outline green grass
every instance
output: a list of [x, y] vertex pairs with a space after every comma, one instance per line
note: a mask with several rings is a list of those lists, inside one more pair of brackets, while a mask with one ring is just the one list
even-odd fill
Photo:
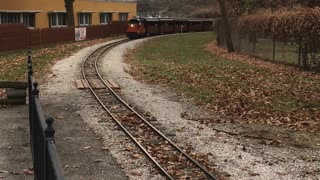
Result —
[[[147, 42], [133, 51], [132, 59], [128, 62], [136, 67], [133, 74], [137, 74], [150, 82], [166, 84], [171, 86], [195, 98], [200, 102], [212, 106], [218, 106], [219, 111], [227, 115], [238, 117], [240, 116], [247, 120], [264, 119], [271, 119], [276, 121], [286, 116], [298, 119], [302, 116], [305, 118], [320, 118], [320, 100], [314, 97], [320, 97], [320, 78], [301, 76], [299, 71], [292, 73], [283, 72], [275, 73], [266, 68], [249, 64], [242, 61], [224, 59], [217, 54], [210, 52], [205, 49], [205, 45], [214, 40], [216, 36], [212, 33], [195, 33], [157, 38]], [[251, 114], [247, 112], [255, 112]]]

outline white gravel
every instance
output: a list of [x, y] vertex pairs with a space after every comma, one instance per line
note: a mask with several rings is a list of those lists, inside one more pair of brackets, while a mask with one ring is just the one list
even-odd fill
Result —
[[[286, 147], [280, 147], [263, 145], [254, 143], [246, 145], [246, 151], [243, 150], [243, 140], [239, 138], [223, 133], [217, 132], [209, 127], [200, 123], [183, 119], [180, 114], [190, 110], [194, 110], [201, 114], [207, 114], [187, 100], [176, 94], [167, 88], [155, 85], [150, 85], [139, 82], [125, 72], [124, 68], [131, 68], [122, 62], [122, 56], [128, 48], [131, 48], [148, 39], [143, 39], [130, 42], [119, 46], [115, 48], [105, 56], [102, 70], [107, 77], [112, 79], [122, 87], [121, 94], [133, 104], [156, 117], [159, 123], [164, 127], [166, 132], [173, 132], [177, 135], [172, 139], [180, 145], [191, 145], [196, 153], [209, 154], [209, 160], [218, 166], [218, 171], [224, 171], [231, 174], [231, 179], [320, 179], [320, 176], [316, 177], [313, 173], [304, 173], [314, 170], [319, 170], [320, 161], [305, 161], [303, 157], [320, 157], [319, 151], [309, 149]], [[139, 152], [126, 136], [117, 127], [108, 117], [102, 117], [109, 121], [104, 123], [99, 122], [101, 119], [102, 110], [101, 109], [88, 91], [77, 90], [73, 83], [73, 81], [81, 77], [80, 71], [82, 62], [87, 55], [95, 49], [105, 44], [105, 43], [81, 50], [73, 56], [60, 61], [51, 69], [53, 73], [49, 79], [47, 86], [43, 87], [41, 92], [46, 96], [52, 96], [73, 102], [79, 108], [79, 114], [88, 125], [91, 128], [104, 139], [104, 145], [117, 160], [121, 165], [128, 176], [132, 179], [160, 179], [162, 178], [143, 155], [137, 158], [132, 158], [132, 155]]]
[[[61, 100], [73, 102], [71, 103], [79, 109], [78, 113], [81, 117], [94, 132], [103, 138], [104, 149], [108, 150], [117, 160], [117, 161], [123, 168], [123, 170], [130, 179], [164, 179], [161, 175], [157, 174], [157, 170], [152, 165], [143, 155], [138, 155], [140, 152], [131, 141], [127, 138], [123, 132], [119, 130], [114, 122], [108, 117], [102, 115], [103, 111], [91, 94], [87, 91], [79, 90], [74, 86], [74, 80], [81, 79], [81, 66], [85, 58], [96, 49], [106, 44], [114, 42], [115, 41], [109, 41], [109, 42], [86, 48], [82, 50], [70, 57], [56, 63], [52, 68], [52, 73], [49, 77], [48, 81], [45, 86], [41, 86], [41, 96], [45, 102], [45, 98], [52, 99], [53, 96], [57, 101]], [[106, 120], [108, 122], [98, 122], [102, 119]]]

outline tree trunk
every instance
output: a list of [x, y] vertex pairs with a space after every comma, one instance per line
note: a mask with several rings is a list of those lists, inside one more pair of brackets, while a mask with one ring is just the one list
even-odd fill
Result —
[[65, 6], [67, 14], [67, 22], [68, 26], [75, 26], [74, 19], [74, 13], [73, 6], [74, 0], [64, 0], [65, 4]]
[[302, 47], [302, 65], [304, 69], [309, 69], [309, 65], [308, 60], [309, 60], [308, 55], [309, 50], [308, 48], [309, 44], [307, 42], [303, 42]]
[[232, 41], [231, 32], [229, 21], [228, 15], [226, 7], [226, 3], [225, 0], [217, 0], [219, 4], [222, 18], [223, 23], [225, 31], [225, 36], [228, 49], [228, 52], [234, 52], [235, 50], [234, 46]]

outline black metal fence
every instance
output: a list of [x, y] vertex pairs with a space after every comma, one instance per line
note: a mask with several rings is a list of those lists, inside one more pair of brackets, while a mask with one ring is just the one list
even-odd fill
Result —
[[30, 138], [31, 151], [32, 151], [33, 164], [35, 179], [40, 180], [64, 180], [64, 178], [60, 162], [55, 145], [54, 140], [54, 136], [55, 130], [52, 128], [53, 118], [45, 116], [40, 103], [39, 96], [38, 83], [33, 81], [33, 69], [31, 57], [31, 51], [29, 48], [28, 55], [28, 87], [29, 109]]

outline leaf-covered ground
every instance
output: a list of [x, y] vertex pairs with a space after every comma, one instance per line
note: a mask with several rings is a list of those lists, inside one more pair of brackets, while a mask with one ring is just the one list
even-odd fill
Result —
[[131, 73], [136, 76], [149, 82], [165, 84], [170, 85], [180, 91], [189, 95], [211, 110], [218, 113], [229, 117], [227, 121], [242, 123], [255, 123], [287, 127], [296, 130], [305, 130], [311, 132], [320, 131], [320, 75], [309, 72], [303, 72], [291, 67], [270, 62], [263, 61], [246, 55], [240, 55], [235, 53], [229, 54], [223, 49], [216, 47], [213, 41], [215, 38], [213, 33], [195, 33], [159, 38], [149, 41], [132, 51], [128, 53], [127, 60], [132, 66]]
[[[45, 76], [49, 69], [52, 64], [58, 60], [62, 59], [71, 55], [79, 50], [89, 46], [108, 41], [113, 38], [101, 38], [103, 39], [98, 39], [79, 42], [64, 43], [51, 45], [44, 47], [36, 48], [32, 49], [32, 57], [34, 68], [34, 73], [36, 77], [41, 78]], [[6, 52], [0, 52], [0, 80], [26, 80], [27, 64], [27, 50], [16, 50], [18, 51]]]

